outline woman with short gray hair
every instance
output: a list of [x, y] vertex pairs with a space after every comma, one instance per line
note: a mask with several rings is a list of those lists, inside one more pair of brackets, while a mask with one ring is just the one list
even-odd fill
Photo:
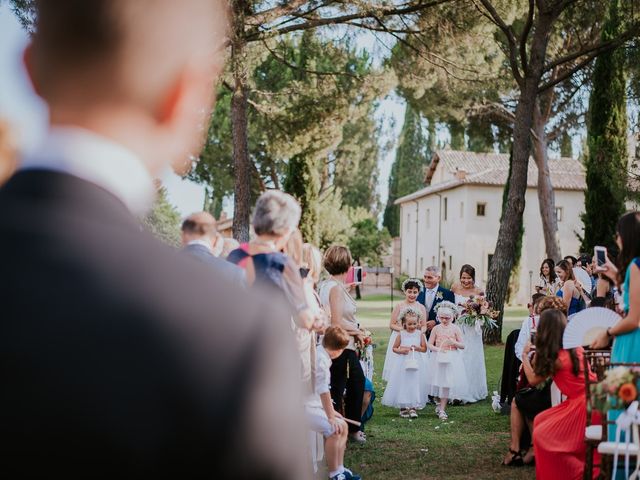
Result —
[[262, 194], [258, 199], [254, 210], [253, 225], [256, 237], [229, 254], [227, 260], [245, 268], [248, 286], [256, 285], [281, 291], [296, 314], [298, 327], [310, 329], [315, 317], [308, 307], [304, 293], [302, 281], [299, 272], [299, 266], [288, 256], [283, 253], [293, 233], [297, 231], [301, 210], [297, 201], [290, 195], [277, 190], [271, 190]]
[[277, 190], [269, 190], [261, 195], [257, 201], [253, 216], [253, 229], [257, 236], [264, 236], [279, 237], [288, 236], [297, 228], [301, 215], [301, 208], [295, 198], [288, 194]]

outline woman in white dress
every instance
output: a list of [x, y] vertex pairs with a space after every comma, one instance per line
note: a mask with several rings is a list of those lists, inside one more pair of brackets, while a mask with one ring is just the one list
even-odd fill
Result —
[[[465, 348], [462, 352], [462, 357], [469, 385], [464, 398], [457, 399], [466, 403], [475, 402], [485, 399], [488, 393], [485, 362], [482, 333], [478, 333], [474, 327], [460, 323]], [[455, 295], [456, 303], [461, 311], [463, 306], [471, 297], [480, 295], [483, 292], [475, 284], [475, 269], [470, 265], [466, 264], [461, 267], [459, 281], [454, 284], [451, 289]]]

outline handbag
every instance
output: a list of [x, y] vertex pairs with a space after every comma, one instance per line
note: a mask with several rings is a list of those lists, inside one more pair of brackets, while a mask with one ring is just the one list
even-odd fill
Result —
[[415, 351], [412, 347], [412, 350], [411, 357], [406, 359], [404, 365], [405, 370], [417, 370], [418, 368], [418, 362], [415, 356]]

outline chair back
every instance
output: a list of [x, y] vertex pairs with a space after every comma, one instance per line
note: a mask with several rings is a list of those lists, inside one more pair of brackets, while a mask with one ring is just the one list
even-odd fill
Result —
[[[611, 350], [585, 350], [583, 356], [583, 372], [585, 379], [585, 389], [587, 408], [587, 426], [592, 425], [592, 414], [595, 408], [594, 406], [595, 400], [591, 391], [591, 386], [596, 384], [604, 379], [605, 373], [610, 364], [611, 354]], [[590, 378], [590, 372], [592, 372], [597, 376], [595, 381]]]

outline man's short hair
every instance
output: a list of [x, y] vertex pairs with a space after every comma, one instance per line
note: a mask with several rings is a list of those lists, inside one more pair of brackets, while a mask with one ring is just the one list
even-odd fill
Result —
[[130, 102], [136, 101], [143, 105], [156, 107], [157, 95], [172, 82], [189, 55], [194, 53], [206, 59], [207, 41], [220, 44], [210, 47], [222, 50], [226, 42], [229, 13], [227, 2], [220, 0], [93, 0], [35, 0], [35, 28], [32, 40], [32, 64], [36, 87], [45, 100], [50, 100], [61, 91], [71, 92], [80, 101], [105, 101], [123, 98]]
[[441, 268], [437, 266], [429, 266], [425, 268], [425, 270], [424, 274], [431, 273], [440, 276], [441, 274]]
[[350, 336], [342, 327], [336, 326], [330, 326], [325, 332], [322, 343], [325, 348], [336, 351], [345, 349], [348, 345], [350, 340]]
[[182, 232], [189, 235], [198, 236], [203, 237], [201, 236], [215, 237], [217, 234], [217, 225], [215, 219], [207, 212], [197, 212], [192, 214], [183, 221], [181, 228]]

